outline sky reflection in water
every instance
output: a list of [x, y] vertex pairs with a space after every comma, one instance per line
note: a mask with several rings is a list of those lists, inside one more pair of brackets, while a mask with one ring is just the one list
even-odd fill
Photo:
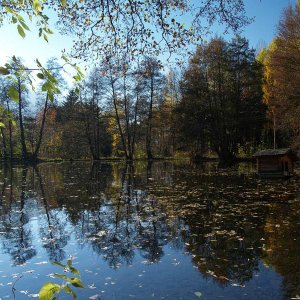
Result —
[[16, 299], [33, 299], [44, 282], [57, 280], [50, 277], [51, 273], [62, 271], [49, 262], [56, 260], [64, 262], [70, 256], [74, 256], [74, 266], [79, 269], [86, 288], [78, 291], [78, 299], [87, 299], [94, 295], [100, 295], [101, 299], [200, 299], [257, 299], [287, 299], [300, 296], [300, 259], [299, 224], [300, 201], [299, 195], [300, 180], [295, 178], [289, 182], [261, 180], [255, 179], [255, 171], [251, 164], [242, 164], [230, 170], [219, 170], [215, 164], [194, 165], [187, 163], [158, 162], [151, 165], [139, 163], [133, 167], [118, 163], [108, 164], [77, 162], [76, 163], [44, 164], [34, 167], [2, 168], [0, 180], [0, 299], [13, 299], [12, 286], [16, 288]]

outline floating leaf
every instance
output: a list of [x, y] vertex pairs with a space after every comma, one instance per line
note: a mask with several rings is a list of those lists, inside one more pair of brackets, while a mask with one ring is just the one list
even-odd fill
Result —
[[95, 294], [97, 295], [90, 296], [89, 299], [92, 300], [100, 300], [101, 299], [99, 294]]
[[202, 295], [202, 293], [198, 291], [194, 293], [196, 296], [200, 298]]

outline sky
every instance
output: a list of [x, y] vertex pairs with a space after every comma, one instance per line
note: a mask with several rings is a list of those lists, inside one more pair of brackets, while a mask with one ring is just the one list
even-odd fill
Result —
[[269, 44], [276, 35], [277, 25], [279, 21], [283, 11], [288, 5], [295, 5], [297, 0], [246, 0], [245, 4], [247, 15], [254, 18], [254, 22], [246, 27], [242, 35], [249, 39], [250, 45], [255, 48], [263, 42]]
[[[0, 66], [6, 62], [7, 58], [13, 55], [23, 57], [28, 67], [34, 66], [34, 59], [38, 58], [44, 64], [49, 57], [60, 57], [62, 49], [70, 50], [73, 43], [71, 36], [62, 36], [57, 32], [53, 35], [49, 37], [49, 44], [39, 37], [37, 39], [38, 33], [31, 25], [31, 32], [26, 32], [27, 34], [26, 38], [22, 39], [18, 33], [15, 25], [4, 23], [0, 29]], [[245, 0], [247, 16], [255, 18], [252, 24], [247, 26], [242, 35], [248, 39], [251, 47], [258, 48], [262, 45], [270, 43], [275, 35], [278, 22], [283, 9], [289, 5], [287, 4], [295, 4], [297, 0]], [[216, 27], [216, 34], [222, 34], [222, 32], [218, 32], [220, 29]], [[201, 0], [192, 0], [196, 2]]]

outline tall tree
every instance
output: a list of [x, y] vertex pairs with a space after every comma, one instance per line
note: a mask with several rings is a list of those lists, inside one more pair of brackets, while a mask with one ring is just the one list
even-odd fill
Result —
[[268, 106], [270, 119], [275, 133], [277, 133], [277, 146], [287, 146], [291, 145], [296, 148], [300, 148], [300, 123], [299, 119], [300, 107], [299, 101], [300, 97], [299, 84], [300, 86], [300, 46], [299, 42], [300, 38], [300, 1], [298, 0], [296, 6], [288, 6], [284, 11], [278, 26], [278, 32], [276, 37], [267, 49], [263, 49], [260, 56], [264, 64], [264, 100]]
[[[60, 66], [55, 58], [47, 60], [46, 67], [48, 71], [48, 77], [51, 77], [51, 81], [54, 86], [55, 84], [55, 89], [53, 94], [49, 94], [47, 90], [47, 85], [50, 83], [46, 80], [44, 80], [41, 85], [40, 96], [44, 98], [44, 102], [40, 120], [40, 127], [39, 127], [37, 139], [34, 151], [33, 151], [31, 159], [35, 161], [38, 157], [38, 156], [42, 143], [46, 121], [47, 114], [49, 106], [49, 101], [55, 101], [54, 96], [61, 94], [59, 88], [63, 87], [66, 83], [60, 73], [62, 67]], [[45, 79], [45, 77], [40, 75], [41, 79]]]
[[8, 94], [8, 90], [12, 83], [8, 78], [2, 77], [0, 80], [0, 99], [1, 121], [1, 132], [3, 148], [3, 160], [13, 160], [13, 128], [15, 127], [16, 123], [15, 119], [16, 115], [14, 111], [13, 111], [16, 107], [16, 103], [11, 103], [10, 98]]
[[16, 58], [14, 55], [7, 64], [10, 69], [10, 74], [8, 78], [11, 80], [11, 84], [7, 92], [10, 98], [16, 102], [18, 107], [18, 119], [20, 135], [21, 152], [21, 156], [23, 160], [27, 160], [29, 156], [28, 155], [25, 133], [24, 122], [24, 108], [26, 104], [24, 97], [28, 91], [27, 85], [31, 82], [30, 76], [29, 78], [27, 67], [23, 63], [21, 58]]
[[141, 87], [138, 81], [134, 78], [139, 77], [138, 73], [133, 70], [126, 61], [120, 62], [111, 59], [107, 64], [108, 80], [109, 78], [110, 89], [109, 93], [119, 132], [122, 150], [126, 159], [130, 161], [134, 158], [135, 151], [136, 133], [137, 122], [139, 113], [140, 98], [141, 94], [140, 91]]
[[[185, 133], [191, 128], [197, 140], [196, 147], [200, 150], [200, 154], [208, 148], [216, 152], [222, 162], [229, 163], [235, 160], [241, 146], [245, 146], [249, 141], [254, 148], [259, 140], [261, 127], [264, 121], [264, 108], [261, 101], [262, 97], [260, 84], [261, 80], [261, 69], [259, 64], [256, 60], [254, 50], [249, 48], [248, 42], [244, 39], [237, 37], [230, 42], [226, 42], [219, 38], [215, 38], [207, 45], [200, 46], [190, 62], [189, 67], [185, 73], [182, 82], [182, 88], [183, 98], [179, 107], [183, 121], [182, 125]], [[191, 132], [190, 137], [193, 142], [193, 136]]]
[[84, 86], [81, 92], [81, 99], [83, 107], [84, 120], [85, 126], [85, 130], [88, 141], [89, 146], [91, 155], [94, 160], [99, 160], [101, 152], [101, 137], [103, 128], [104, 127], [100, 125], [103, 124], [103, 120], [101, 118], [101, 113], [102, 107], [106, 99], [107, 86], [108, 82], [106, 77], [102, 76], [99, 68], [94, 68], [91, 72], [88, 77], [84, 83]]
[[62, 131], [61, 136], [61, 154], [62, 158], [71, 159], [80, 159], [89, 157], [89, 146], [87, 142], [86, 134], [84, 128], [85, 124], [84, 121], [84, 117], [82, 113], [82, 106], [78, 94], [72, 89], [67, 96], [62, 106], [58, 107], [57, 119]]
[[146, 57], [142, 63], [141, 68], [140, 66], [140, 71], [142, 75], [143, 85], [143, 89], [144, 89], [143, 93], [147, 100], [148, 106], [147, 110], [146, 129], [146, 152], [148, 160], [153, 158], [152, 143], [153, 143], [152, 139], [153, 135], [152, 136], [153, 126], [153, 115], [155, 106], [158, 107], [159, 101], [162, 102], [162, 91], [163, 91], [162, 87], [164, 82], [164, 78], [161, 72], [162, 66], [158, 60], [150, 57]]

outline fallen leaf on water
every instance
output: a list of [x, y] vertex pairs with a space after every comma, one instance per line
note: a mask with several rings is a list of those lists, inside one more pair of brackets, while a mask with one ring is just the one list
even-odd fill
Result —
[[229, 279], [227, 277], [223, 276], [218, 276], [217, 278], [220, 280], [225, 281], [229, 281]]
[[91, 300], [100, 300], [100, 295], [98, 294], [95, 295], [91, 296], [88, 298]]
[[202, 293], [198, 291], [194, 293], [196, 296], [200, 298], [202, 295]]

